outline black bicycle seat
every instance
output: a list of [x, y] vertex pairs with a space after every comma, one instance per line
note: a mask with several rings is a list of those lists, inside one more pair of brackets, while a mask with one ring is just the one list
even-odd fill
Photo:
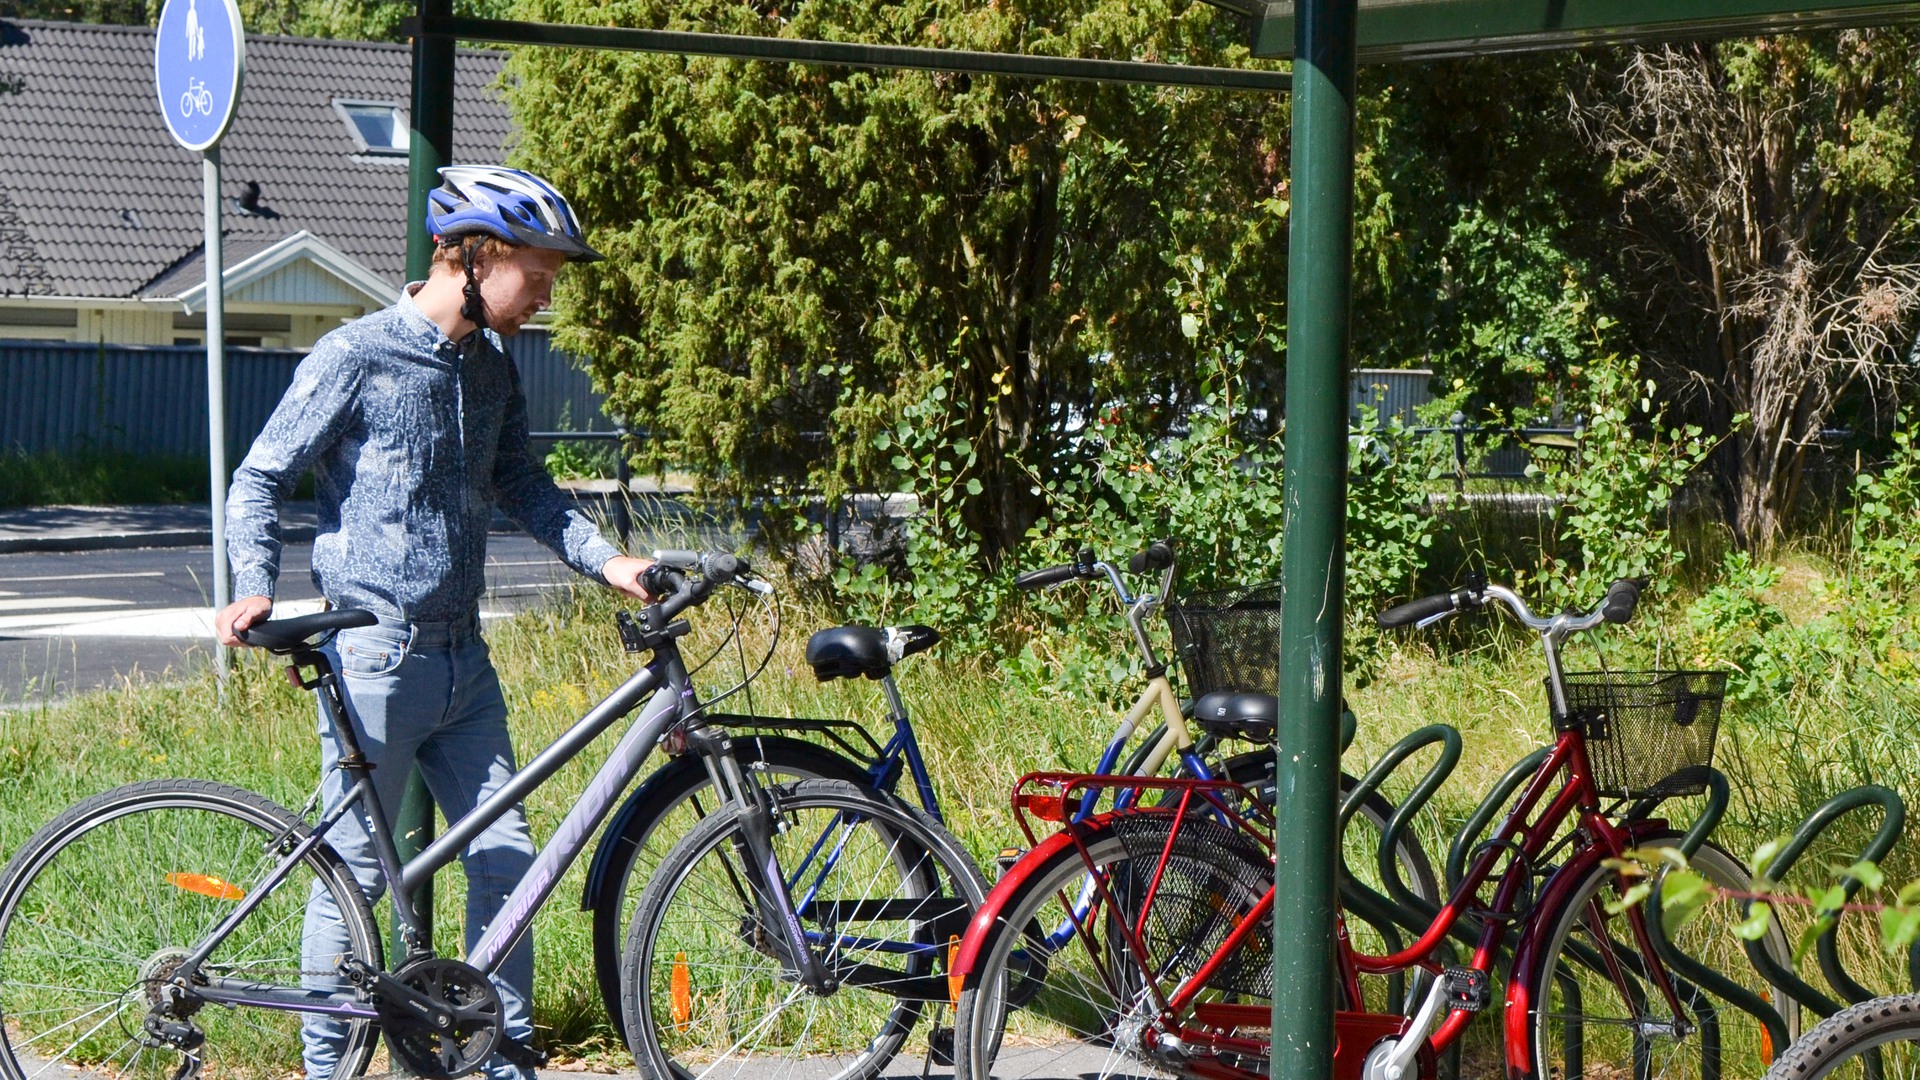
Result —
[[287, 655], [315, 646], [309, 639], [322, 634], [329, 635], [343, 629], [369, 626], [377, 624], [375, 613], [362, 609], [336, 609], [308, 615], [259, 623], [237, 634], [241, 641], [279, 655]]
[[1278, 705], [1276, 695], [1256, 692], [1217, 691], [1201, 696], [1193, 705], [1193, 720], [1206, 731], [1220, 738], [1236, 738], [1263, 743], [1272, 741], [1277, 727]]
[[884, 636], [880, 630], [867, 626], [849, 625], [816, 632], [809, 638], [805, 659], [813, 668], [817, 679], [825, 683], [838, 678], [865, 677], [871, 679], [881, 679], [891, 672]]

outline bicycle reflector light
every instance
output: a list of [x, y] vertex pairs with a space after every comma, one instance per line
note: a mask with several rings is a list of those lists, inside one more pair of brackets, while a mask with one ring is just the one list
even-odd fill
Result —
[[1064, 823], [1067, 819], [1063, 796], [1059, 793], [1023, 792], [1018, 796], [1019, 804], [1031, 815], [1041, 820], [1056, 823]]
[[690, 1024], [692, 1008], [689, 970], [685, 952], [678, 952], [675, 956], [672, 966], [670, 979], [671, 1009], [677, 1031], [685, 1031]]
[[166, 882], [182, 890], [221, 900], [239, 900], [245, 896], [244, 890], [216, 876], [178, 872], [172, 872], [165, 875]]

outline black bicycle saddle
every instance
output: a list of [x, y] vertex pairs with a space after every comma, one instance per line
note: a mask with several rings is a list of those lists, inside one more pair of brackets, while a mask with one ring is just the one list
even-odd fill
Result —
[[825, 682], [840, 678], [864, 677], [877, 680], [890, 674], [894, 660], [889, 654], [889, 633], [900, 659], [923, 651], [940, 640], [938, 632], [929, 627], [914, 625], [890, 628], [885, 631], [855, 624], [815, 632], [810, 638], [805, 656], [820, 681]]
[[362, 609], [336, 609], [308, 615], [259, 623], [236, 635], [245, 643], [266, 649], [274, 654], [287, 655], [319, 644], [309, 640], [320, 634], [330, 635], [344, 629], [375, 625], [378, 619], [372, 612]]
[[1215, 737], [1244, 739], [1256, 742], [1271, 742], [1274, 738], [1278, 715], [1277, 697], [1271, 693], [1216, 691], [1196, 699], [1193, 709], [1193, 721]]

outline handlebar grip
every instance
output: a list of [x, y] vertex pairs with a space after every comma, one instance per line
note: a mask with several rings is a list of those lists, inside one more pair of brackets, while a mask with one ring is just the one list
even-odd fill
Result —
[[640, 578], [641, 585], [652, 597], [661, 598], [674, 594], [679, 590], [684, 581], [680, 571], [665, 560], [656, 560], [654, 564], [642, 571]]
[[1015, 582], [1018, 587], [1024, 590], [1035, 590], [1074, 579], [1079, 576], [1079, 567], [1074, 564], [1064, 564], [1022, 573], [1016, 577]]
[[1376, 618], [1376, 624], [1385, 630], [1414, 624], [1430, 617], [1451, 612], [1461, 607], [1457, 592], [1449, 592], [1422, 598], [1398, 605], [1378, 614]]
[[1635, 611], [1644, 582], [1632, 579], [1621, 579], [1615, 581], [1609, 588], [1601, 606], [1602, 617], [1609, 623], [1624, 624], [1630, 621]]
[[734, 554], [721, 552], [705, 555], [701, 560], [701, 570], [706, 577], [720, 583], [730, 583], [750, 573], [750, 568], [747, 561]]
[[1174, 557], [1170, 541], [1154, 541], [1147, 549], [1130, 557], [1128, 564], [1129, 571], [1133, 573], [1142, 573], [1152, 570], [1163, 570], [1173, 565]]

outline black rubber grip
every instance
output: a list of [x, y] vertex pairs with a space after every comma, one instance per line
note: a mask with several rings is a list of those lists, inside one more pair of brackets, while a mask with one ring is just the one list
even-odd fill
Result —
[[685, 580], [681, 572], [666, 561], [657, 561], [642, 571], [640, 580], [642, 586], [649, 594], [657, 599], [666, 597], [677, 592]]
[[1609, 588], [1601, 607], [1602, 617], [1609, 623], [1624, 624], [1630, 621], [1635, 611], [1643, 583], [1632, 579], [1621, 579], [1615, 581]]
[[1455, 593], [1450, 592], [1426, 597], [1395, 606], [1377, 615], [1376, 622], [1382, 628], [1389, 629], [1414, 624], [1427, 618], [1456, 610], [1458, 606]]
[[723, 583], [734, 581], [750, 572], [750, 568], [747, 561], [733, 554], [721, 552], [704, 555], [701, 560], [703, 574], [707, 577]]
[[1074, 564], [1064, 564], [1023, 573], [1017, 576], [1015, 582], [1018, 587], [1025, 590], [1034, 590], [1074, 579], [1079, 576], [1079, 567]]
[[1163, 570], [1173, 565], [1174, 557], [1170, 541], [1155, 541], [1145, 550], [1130, 557], [1128, 564], [1129, 571], [1133, 573], [1142, 573], [1152, 570]]

